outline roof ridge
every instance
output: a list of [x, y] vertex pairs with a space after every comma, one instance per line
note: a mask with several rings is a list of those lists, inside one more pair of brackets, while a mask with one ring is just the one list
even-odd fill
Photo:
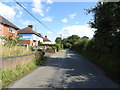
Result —
[[22, 29], [19, 31], [19, 33], [24, 34], [31, 34], [31, 33], [36, 35], [40, 37], [42, 37], [41, 34], [40, 34], [36, 31], [35, 31], [29, 27], [26, 27]]
[[5, 24], [14, 28], [18, 30], [19, 28], [11, 22], [2, 16], [0, 14], [0, 19], [1, 17], [0, 22], [0, 23]]

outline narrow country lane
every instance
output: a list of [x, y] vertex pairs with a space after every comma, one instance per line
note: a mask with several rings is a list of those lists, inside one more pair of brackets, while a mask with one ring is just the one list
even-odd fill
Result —
[[11, 84], [10, 88], [117, 88], [118, 86], [117, 84], [113, 82], [104, 75], [101, 70], [94, 65], [92, 64], [83, 57], [70, 50], [63, 50], [65, 51], [61, 52], [51, 55], [51, 58], [49, 58], [45, 65], [38, 68], [34, 71], [28, 75], [17, 81], [12, 85]]

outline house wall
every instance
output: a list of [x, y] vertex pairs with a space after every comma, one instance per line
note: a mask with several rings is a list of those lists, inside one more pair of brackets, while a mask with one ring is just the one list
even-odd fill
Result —
[[0, 24], [0, 36], [4, 35], [3, 34], [3, 26], [4, 25]]
[[53, 44], [50, 42], [43, 42], [43, 44]]
[[38, 41], [43, 42], [43, 38], [36, 36], [38, 35], [33, 34], [33, 40], [37, 40]]
[[31, 40], [29, 39], [33, 40], [33, 34], [20, 34], [22, 35], [21, 39], [27, 40]]
[[32, 46], [38, 46], [38, 42], [40, 39], [40, 42], [43, 42], [43, 38], [36, 36], [38, 35], [32, 34], [21, 34], [22, 36], [21, 40], [22, 38], [22, 43], [21, 44]]
[[17, 37], [18, 31], [19, 30], [14, 29], [14, 33], [9, 32], [9, 28], [11, 27], [4, 25], [0, 25], [2, 26], [1, 29], [3, 30], [0, 30], [0, 36], [3, 36], [8, 37], [9, 35], [13, 35], [13, 39], [15, 39]]

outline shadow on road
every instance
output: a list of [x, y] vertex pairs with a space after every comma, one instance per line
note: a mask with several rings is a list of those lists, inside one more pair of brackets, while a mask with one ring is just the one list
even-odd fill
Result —
[[[53, 79], [49, 80], [49, 84], [50, 83], [47, 87], [56, 88], [61, 86], [61, 87], [78, 88], [113, 88], [117, 86], [114, 86], [112, 82], [108, 79], [106, 79], [106, 78], [99, 69], [90, 63], [86, 60], [85, 59], [85, 58], [69, 50], [67, 51], [66, 52], [66, 57], [60, 58], [62, 57], [55, 57], [49, 58], [49, 59], [45, 65], [43, 66], [55, 67], [58, 71], [61, 70], [64, 72], [62, 76], [59, 76], [59, 74], [61, 74], [56, 72], [56, 76], [53, 78], [59, 78], [61, 77], [62, 79], [63, 80], [54, 81], [57, 79]], [[41, 87], [40, 85], [39, 87]], [[57, 77], [58, 76], [60, 77]]]

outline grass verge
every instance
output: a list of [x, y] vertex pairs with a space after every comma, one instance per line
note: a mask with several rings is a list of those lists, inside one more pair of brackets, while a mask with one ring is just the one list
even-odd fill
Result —
[[32, 71], [41, 65], [44, 64], [47, 58], [48, 57], [45, 57], [41, 54], [40, 56], [40, 52], [38, 55], [37, 53], [35, 59], [30, 62], [27, 64], [23, 66], [20, 66], [20, 65], [15, 68], [11, 70], [0, 70], [1, 72], [1, 77], [0, 78], [1, 82], [1, 86], [3, 87], [7, 86], [7, 85], [21, 77], [26, 74]]

